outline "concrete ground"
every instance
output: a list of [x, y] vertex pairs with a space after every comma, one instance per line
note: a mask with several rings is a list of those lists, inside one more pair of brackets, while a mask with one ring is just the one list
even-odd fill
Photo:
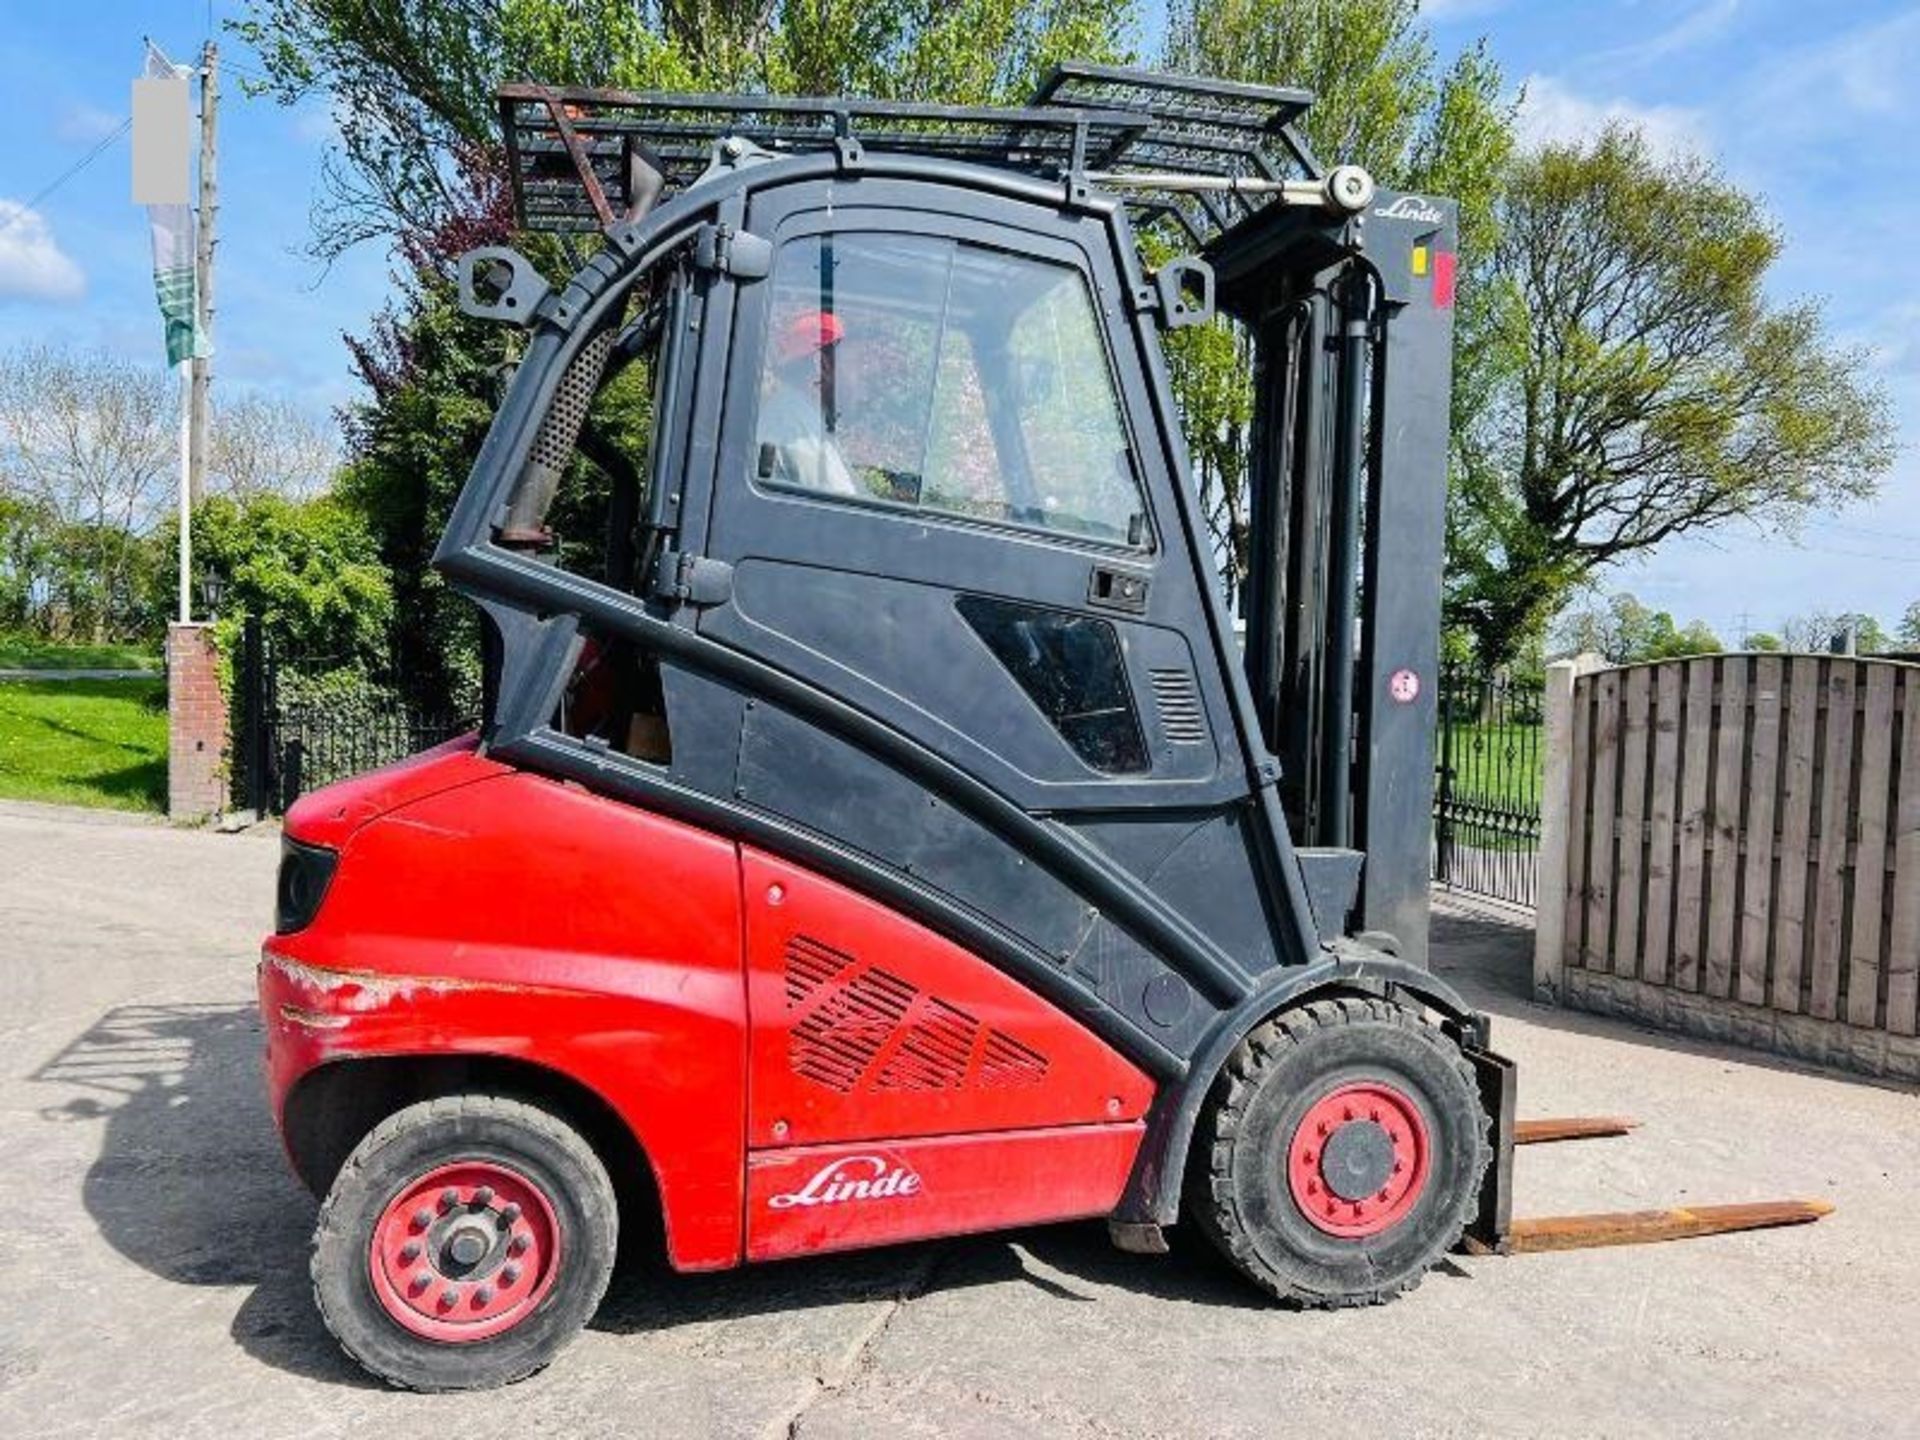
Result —
[[1440, 919], [1436, 964], [1498, 1015], [1497, 1040], [1521, 1063], [1524, 1114], [1629, 1113], [1646, 1121], [1635, 1138], [1520, 1152], [1521, 1210], [1538, 1213], [1797, 1195], [1830, 1198], [1839, 1211], [1818, 1226], [1664, 1246], [1451, 1263], [1403, 1301], [1363, 1313], [1297, 1314], [1269, 1307], [1184, 1234], [1166, 1259], [1114, 1253], [1099, 1226], [1073, 1225], [697, 1278], [623, 1275], [593, 1328], [548, 1372], [507, 1391], [440, 1398], [393, 1394], [369, 1382], [335, 1349], [312, 1308], [305, 1275], [313, 1202], [286, 1174], [262, 1104], [250, 990], [256, 942], [269, 914], [276, 846], [262, 835], [217, 836], [14, 805], [0, 816], [0, 1435], [270, 1436], [365, 1434], [876, 1437], [931, 1435], [1525, 1435], [1914, 1434], [1920, 1300], [1920, 1102], [1914, 1095], [1532, 1006], [1523, 997], [1528, 933], [1457, 913]]

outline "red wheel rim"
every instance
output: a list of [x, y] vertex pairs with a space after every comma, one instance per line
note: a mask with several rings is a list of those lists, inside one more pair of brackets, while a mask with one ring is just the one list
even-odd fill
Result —
[[387, 1314], [410, 1333], [453, 1344], [483, 1340], [510, 1330], [538, 1308], [558, 1274], [561, 1246], [554, 1208], [540, 1187], [512, 1168], [493, 1161], [469, 1160], [436, 1168], [402, 1188], [388, 1203], [374, 1225], [369, 1254], [372, 1289]]
[[1338, 1086], [1313, 1104], [1296, 1127], [1286, 1154], [1287, 1179], [1292, 1196], [1302, 1215], [1320, 1231], [1340, 1238], [1357, 1239], [1382, 1234], [1405, 1217], [1422, 1194], [1430, 1168], [1431, 1145], [1425, 1120], [1413, 1100], [1395, 1087], [1376, 1080]]

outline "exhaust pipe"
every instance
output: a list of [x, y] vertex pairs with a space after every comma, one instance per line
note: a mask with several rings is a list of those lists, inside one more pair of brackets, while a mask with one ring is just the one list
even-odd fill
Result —
[[[576, 449], [592, 400], [600, 387], [616, 334], [610, 325], [591, 337], [580, 349], [563, 376], [554, 399], [537, 432], [528, 459], [509, 496], [505, 516], [497, 537], [501, 545], [522, 549], [545, 549], [553, 540], [545, 521]], [[637, 224], [655, 207], [665, 187], [664, 167], [657, 154], [643, 143], [629, 139], [624, 159], [628, 204], [622, 224]]]

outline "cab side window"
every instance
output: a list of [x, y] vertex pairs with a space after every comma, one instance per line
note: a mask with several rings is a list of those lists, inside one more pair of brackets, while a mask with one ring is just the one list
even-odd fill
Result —
[[848, 233], [790, 239], [778, 255], [760, 387], [754, 466], [761, 484], [797, 488], [858, 503], [902, 506], [989, 522], [1036, 528], [1135, 549], [1148, 545], [1145, 505], [1127, 446], [1114, 380], [1085, 277], [1070, 267], [935, 237]]

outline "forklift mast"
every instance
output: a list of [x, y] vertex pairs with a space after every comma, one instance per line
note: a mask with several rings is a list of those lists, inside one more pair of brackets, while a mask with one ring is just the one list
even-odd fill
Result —
[[[1403, 988], [1470, 1024], [1468, 1011], [1424, 972], [1455, 229], [1449, 201], [1380, 190], [1356, 167], [1322, 167], [1296, 129], [1311, 97], [1295, 90], [1068, 63], [1021, 109], [508, 85], [499, 98], [522, 225], [600, 237], [591, 258], [557, 288], [510, 248], [462, 257], [462, 306], [530, 331], [519, 366], [435, 559], [486, 614], [488, 752], [812, 866], [984, 956], [1163, 1079], [1210, 1073], [1208, 1056], [1289, 995], [1340, 982]], [[1254, 357], [1244, 658], [1182, 437], [1159, 337], [1220, 311], [1238, 323]], [[580, 455], [608, 477], [609, 536], [598, 574], [564, 562], [546, 521]], [[651, 383], [649, 453], [627, 454], [592, 419], [595, 395], [635, 361]]]

